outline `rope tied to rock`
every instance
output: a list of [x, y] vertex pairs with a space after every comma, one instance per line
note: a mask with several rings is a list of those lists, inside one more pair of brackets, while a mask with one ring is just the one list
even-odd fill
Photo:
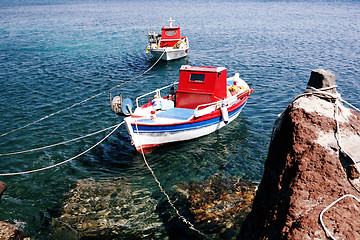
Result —
[[319, 97], [323, 97], [334, 101], [334, 116], [336, 123], [336, 132], [337, 134], [335, 135], [339, 146], [339, 151], [342, 151], [342, 153], [348, 156], [353, 162], [359, 173], [360, 173], [360, 170], [355, 161], [345, 149], [343, 148], [341, 138], [341, 131], [339, 122], [339, 118], [340, 102], [343, 102], [347, 104], [357, 111], [360, 112], [360, 110], [346, 101], [342, 99], [340, 94], [336, 94], [328, 92], [325, 91], [328, 90], [338, 87], [335, 85], [333, 86], [327, 87], [319, 89], [314, 88], [314, 87], [309, 86], [306, 88], [312, 91], [305, 93], [306, 94], [310, 94], [315, 95]]
[[310, 95], [315, 95], [319, 97], [324, 97], [322, 98], [329, 99], [338, 100], [345, 103], [355, 110], [359, 112], [360, 112], [360, 109], [356, 107], [347, 101], [343, 99], [339, 93], [336, 94], [325, 91], [333, 89], [337, 87], [337, 85], [333, 85], [333, 86], [326, 87], [318, 89], [311, 86], [307, 86], [305, 93], [299, 95], [294, 101], [300, 97]]
[[[339, 154], [341, 153], [347, 155], [351, 160], [354, 164], [358, 172], [360, 173], [360, 170], [354, 159], [345, 150], [342, 145], [340, 124], [339, 123], [339, 118], [340, 102], [345, 103], [358, 112], [360, 112], [360, 109], [351, 104], [342, 98], [340, 94], [336, 92], [337, 93], [332, 93], [328, 91], [333, 89], [337, 87], [337, 85], [321, 88], [316, 88], [311, 86], [307, 86], [305, 93], [299, 95], [289, 104], [291, 105], [298, 99], [302, 97], [309, 96], [313, 95], [328, 101], [331, 101], [334, 105], [334, 117], [336, 124], [336, 128], [335, 137], [337, 141], [339, 148]], [[338, 202], [347, 197], [352, 197], [360, 203], [360, 200], [353, 195], [348, 194], [339, 198], [326, 207], [320, 214], [319, 219], [322, 226], [326, 234], [334, 240], [337, 238], [333, 237], [330, 232], [326, 227], [324, 223], [322, 218], [324, 213], [330, 208]], [[285, 112], [284, 110], [278, 117], [275, 122], [274, 127], [272, 132], [271, 141], [272, 141], [277, 131], [277, 124], [281, 121], [281, 117]], [[358, 189], [353, 186], [356, 190]], [[344, 120], [348, 121], [347, 119]]]
[[331, 92], [326, 92], [327, 90], [331, 90], [337, 87], [337, 85], [333, 85], [333, 86], [326, 87], [318, 89], [311, 86], [307, 86], [306, 91], [305, 89], [305, 94], [309, 94], [314, 95], [327, 99], [334, 99], [334, 100], [339, 98], [340, 96], [339, 94], [329, 93]]
[[[310, 86], [308, 86], [305, 93], [298, 96], [294, 101], [300, 97], [310, 95], [314, 95], [321, 98], [332, 101], [334, 104], [334, 116], [336, 123], [336, 130], [335, 137], [337, 141], [339, 148], [339, 154], [341, 153], [349, 158], [353, 162], [359, 174], [360, 170], [356, 162], [351, 156], [344, 148], [342, 145], [341, 130], [339, 120], [340, 102], [344, 102], [357, 111], [360, 112], [360, 110], [354, 106], [343, 99], [339, 93], [331, 93], [326, 91], [338, 87], [335, 85], [318, 89]], [[321, 225], [325, 232], [331, 239], [336, 240], [336, 239], [331, 233], [325, 225], [323, 220], [323, 216], [325, 212], [337, 203], [346, 197], [350, 197], [354, 199], [360, 203], [360, 200], [352, 194], [348, 194], [339, 198], [333, 202], [329, 205], [320, 213], [319, 218]], [[358, 189], [353, 186], [356, 190]]]
[[329, 237], [334, 240], [337, 240], [326, 227], [323, 221], [323, 214], [329, 209], [337, 203], [343, 199], [347, 197], [350, 197], [354, 199], [358, 202], [360, 203], [360, 200], [358, 198], [351, 194], [347, 194], [339, 198], [326, 207], [320, 214], [319, 219], [322, 226], [324, 230]]

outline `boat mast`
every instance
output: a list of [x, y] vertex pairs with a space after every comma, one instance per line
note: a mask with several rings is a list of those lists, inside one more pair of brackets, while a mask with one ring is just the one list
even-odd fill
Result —
[[170, 28], [172, 28], [172, 23], [176, 20], [172, 20], [172, 17], [169, 17], [171, 18], [167, 21], [170, 23]]

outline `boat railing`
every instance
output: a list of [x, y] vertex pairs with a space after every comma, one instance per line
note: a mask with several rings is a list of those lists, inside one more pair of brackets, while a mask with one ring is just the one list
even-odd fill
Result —
[[205, 104], [201, 104], [196, 107], [194, 111], [194, 115], [195, 117], [199, 117], [212, 112], [224, 106], [226, 106], [230, 105], [238, 99], [243, 98], [243, 97], [248, 95], [251, 93], [249, 89], [242, 92], [236, 94], [232, 96], [218, 101]]
[[160, 91], [171, 87], [172, 86], [173, 86], [179, 83], [180, 82], [175, 82], [171, 84], [155, 90], [151, 92], [147, 93], [136, 98], [136, 106], [139, 107], [139, 99], [143, 98], [149, 95], [156, 93], [160, 93]]

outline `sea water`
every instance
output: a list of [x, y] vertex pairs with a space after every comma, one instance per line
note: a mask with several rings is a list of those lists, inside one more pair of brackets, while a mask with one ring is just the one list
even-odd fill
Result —
[[[321, 68], [332, 71], [336, 76], [338, 90], [344, 99], [360, 108], [360, 43], [360, 3], [356, 1], [284, 1], [259, 0], [255, 1], [204, 1], [145, 1], [141, 0], [125, 1], [18, 0], [14, 1], [2, 0], [0, 6], [0, 135], [0, 148], [1, 154], [36, 148], [76, 138], [120, 123], [123, 118], [113, 114], [110, 108], [108, 88], [128, 82], [112, 91], [113, 96], [120, 93], [133, 99], [147, 92], [171, 83], [178, 79], [180, 65], [227, 67], [229, 77], [237, 72], [254, 90], [241, 114], [234, 122], [214, 133], [198, 139], [161, 148], [145, 156], [165, 190], [172, 196], [174, 192], [172, 187], [180, 182], [205, 180], [212, 176], [236, 177], [257, 181], [261, 180], [274, 121], [295, 97], [303, 92], [313, 69]], [[152, 192], [159, 199], [163, 198], [141, 156], [132, 146], [124, 124], [117, 131], [93, 150], [59, 167], [36, 173], [12, 176], [1, 176], [0, 180], [9, 185], [0, 205], [0, 220], [20, 223], [31, 237], [37, 239], [48, 239], [48, 223], [58, 208], [64, 196], [79, 179], [92, 178], [96, 180], [123, 177], [134, 191]], [[20, 172], [49, 166], [71, 158], [91, 147], [106, 135], [108, 131], [78, 141], [38, 151], [0, 157], [0, 173]], [[174, 26], [181, 25], [182, 34], [189, 38], [190, 50], [187, 58], [169, 62], [160, 62], [142, 77], [129, 81], [149, 69], [157, 60], [145, 54], [148, 28], [159, 31], [171, 16], [175, 21]]]

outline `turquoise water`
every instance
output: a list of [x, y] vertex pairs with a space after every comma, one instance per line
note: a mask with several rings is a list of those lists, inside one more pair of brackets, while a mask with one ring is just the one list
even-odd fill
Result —
[[[211, 176], [238, 177], [257, 181], [261, 179], [273, 124], [278, 114], [284, 110], [294, 97], [303, 92], [313, 69], [322, 68], [332, 71], [336, 76], [338, 89], [343, 98], [360, 108], [360, 47], [358, 43], [360, 34], [360, 3], [356, 1], [264, 1], [171, 1], [7, 1], [3, 0], [0, 5], [0, 134], [6, 133], [61, 110], [99, 93], [106, 93], [30, 126], [0, 137], [0, 153], [19, 151], [56, 143], [84, 135], [119, 123], [123, 120], [110, 111], [108, 89], [131, 79], [147, 70], [157, 60], [145, 54], [148, 28], [159, 30], [171, 16], [182, 29], [182, 34], [188, 36], [190, 41], [190, 49], [188, 58], [170, 62], [161, 62], [145, 75], [116, 89], [111, 93], [134, 97], [177, 80], [180, 65], [187, 64], [198, 66], [225, 66], [230, 76], [237, 72], [254, 90], [245, 108], [235, 122], [217, 132], [202, 138], [162, 148], [147, 156], [148, 161], [167, 191], [172, 195], [172, 186], [181, 182], [206, 179]], [[0, 177], [9, 186], [0, 205], [0, 220], [21, 222], [26, 232], [36, 239], [47, 239], [47, 223], [52, 217], [51, 212], [58, 207], [63, 196], [77, 180], [90, 177], [98, 180], [124, 176], [133, 190], [155, 193], [159, 198], [163, 198], [141, 157], [131, 145], [126, 130], [123, 125], [109, 138], [92, 151], [60, 167], [42, 172], [18, 176]], [[0, 156], [0, 173], [24, 171], [48, 166], [73, 157], [98, 142], [107, 133], [103, 133], [79, 141], [35, 152], [8, 156]]]

